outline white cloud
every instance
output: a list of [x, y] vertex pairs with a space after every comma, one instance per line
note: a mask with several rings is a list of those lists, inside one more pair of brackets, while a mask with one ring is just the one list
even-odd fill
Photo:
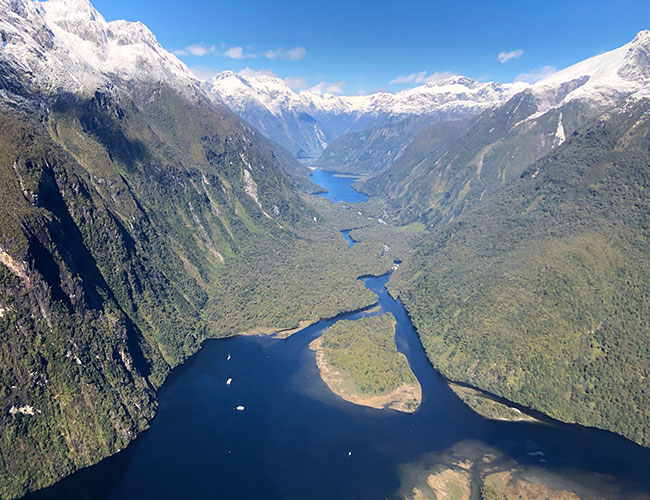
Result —
[[194, 66], [189, 68], [195, 76], [200, 80], [206, 80], [215, 76], [220, 72], [215, 70], [215, 69], [203, 66]]
[[187, 47], [186, 48], [187, 51], [192, 55], [199, 56], [203, 56], [209, 53], [211, 53], [215, 51], [215, 46], [205, 47], [201, 45], [195, 44]]
[[300, 77], [288, 77], [284, 79], [285, 84], [289, 87], [294, 90], [300, 90], [305, 88], [306, 86], [306, 82], [304, 78]]
[[272, 60], [276, 59], [280, 59], [299, 60], [305, 57], [306, 53], [306, 48], [298, 46], [287, 50], [282, 48], [275, 50], [267, 50], [265, 53], [265, 57]]
[[390, 85], [399, 84], [415, 84], [439, 81], [456, 75], [455, 73], [448, 71], [435, 72], [431, 74], [427, 74], [424, 70], [419, 72], [408, 75], [402, 75], [395, 78], [389, 82]]
[[343, 92], [343, 87], [345, 86], [345, 82], [342, 81], [338, 82], [322, 82], [308, 89], [312, 92], [319, 94], [339, 94]]
[[258, 76], [263, 76], [278, 77], [272, 70], [268, 69], [261, 69], [257, 70], [247, 67], [242, 70], [238, 73], [241, 75], [248, 78], [254, 78]]
[[498, 55], [498, 61], [501, 63], [505, 63], [513, 59], [516, 59], [520, 57], [524, 54], [524, 50], [522, 49], [516, 49], [518, 50], [500, 52]]
[[182, 56], [186, 55], [203, 56], [210, 53], [215, 53], [216, 49], [214, 45], [206, 46], [199, 44], [194, 44], [187, 46], [183, 49], [172, 51], [176, 55]]
[[243, 59], [245, 56], [243, 47], [239, 46], [234, 46], [236, 47], [231, 47], [225, 50], [223, 54], [224, 56], [229, 57], [235, 59]]
[[532, 83], [536, 82], [556, 72], [556, 67], [548, 65], [540, 68], [534, 69], [529, 72], [518, 74], [514, 81], [520, 81]]

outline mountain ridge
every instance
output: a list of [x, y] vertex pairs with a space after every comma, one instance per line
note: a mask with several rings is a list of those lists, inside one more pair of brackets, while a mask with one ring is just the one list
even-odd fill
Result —
[[42, 93], [54, 93], [67, 92], [89, 95], [98, 88], [118, 83], [135, 91], [138, 83], [164, 81], [187, 97], [196, 99], [202, 92], [195, 77], [184, 64], [160, 45], [151, 31], [139, 22], [116, 21], [106, 22], [88, 0], [50, 0], [43, 2], [24, 0], [1, 0], [0, 9], [7, 14], [0, 22], [3, 44], [3, 49], [0, 55], [4, 63], [13, 67], [16, 72], [30, 75], [30, 87]]
[[[481, 82], [462, 76], [453, 76], [393, 93], [385, 92], [356, 96], [322, 94], [308, 90], [292, 91], [281, 78], [264, 74], [241, 74], [225, 71], [204, 82], [204, 86], [240, 116], [254, 125], [268, 137], [286, 147], [296, 155], [313, 158], [318, 166], [325, 169], [361, 174], [376, 173], [399, 158], [407, 146], [424, 127], [443, 121], [471, 119], [490, 109], [500, 106], [519, 93], [528, 92], [534, 96], [538, 109], [528, 119], [533, 120], [552, 110], [577, 102], [582, 106], [602, 108], [615, 105], [636, 92], [642, 92], [648, 81], [647, 71], [638, 68], [648, 67], [650, 36], [647, 30], [638, 33], [632, 41], [616, 49], [597, 55], [558, 71], [535, 83], [515, 82], [511, 83]], [[562, 142], [563, 126], [560, 119], [557, 126], [558, 143]], [[399, 148], [390, 138], [398, 132], [402, 140]]]
[[404, 261], [388, 285], [390, 292], [404, 301], [432, 362], [448, 378], [469, 383], [564, 421], [612, 430], [647, 447], [650, 442], [649, 400], [642, 381], [648, 376], [648, 328], [645, 311], [648, 306], [648, 262], [650, 206], [647, 197], [650, 184], [650, 99], [633, 99], [589, 123], [558, 148], [535, 162], [515, 179], [422, 240], [414, 257]]
[[[650, 32], [642, 31], [630, 42], [618, 48], [578, 63], [529, 87], [504, 103], [489, 109], [471, 120], [462, 134], [440, 142], [440, 133], [433, 134], [434, 125], [428, 125], [415, 136], [408, 147], [385, 168], [361, 183], [361, 189], [382, 199], [381, 207], [394, 222], [402, 223], [419, 219], [431, 227], [446, 223], [519, 175], [535, 161], [562, 145], [566, 138], [597, 117], [625, 104], [628, 99], [633, 101], [645, 97], [650, 91], [650, 58], [645, 58], [650, 50]], [[637, 71], [629, 71], [630, 66], [635, 66]]]
[[[395, 122], [407, 117], [427, 115], [434, 119], [466, 118], [476, 114], [502, 99], [527, 87], [525, 83], [502, 84], [490, 82], [484, 83], [460, 76], [455, 76], [395, 93], [381, 92], [373, 94], [356, 96], [338, 96], [331, 94], [321, 94], [307, 90], [296, 92], [292, 90], [279, 78], [267, 75], [244, 76], [227, 70], [206, 81], [204, 85], [242, 117], [264, 131], [272, 128], [282, 130], [283, 134], [275, 134], [272, 138], [285, 146], [295, 144], [291, 149], [295, 154], [300, 148], [316, 157], [332, 141], [348, 132], [361, 131], [376, 120], [391, 119]], [[302, 114], [307, 114], [316, 122], [313, 132], [318, 138], [313, 144], [307, 145], [291, 137], [300, 135], [300, 131], [284, 128], [280, 122], [290, 116], [294, 119]]]

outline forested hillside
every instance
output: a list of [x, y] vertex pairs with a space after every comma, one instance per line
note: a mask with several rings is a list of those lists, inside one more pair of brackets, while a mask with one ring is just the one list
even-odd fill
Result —
[[[356, 252], [341, 260], [346, 244], [336, 229], [318, 221], [321, 216], [304, 202], [297, 186], [309, 190], [308, 170], [285, 150], [267, 139], [201, 90], [186, 67], [163, 49], [143, 25], [104, 21], [87, 1], [45, 4], [0, 2], [4, 46], [0, 64], [0, 392], [0, 498], [14, 497], [45, 485], [122, 449], [146, 427], [156, 411], [156, 392], [171, 369], [196, 352], [206, 338], [230, 335], [249, 330], [293, 328], [302, 320], [313, 320], [371, 304], [377, 298], [356, 280], [357, 275], [388, 270], [392, 261], [380, 258], [380, 246], [372, 256]], [[130, 67], [126, 58], [111, 71], [111, 50], [134, 51], [136, 66]], [[97, 53], [110, 61], [95, 66], [92, 51], [70, 54], [89, 43], [97, 45]]]
[[645, 383], [650, 370], [650, 262], [650, 101], [634, 101], [573, 134], [558, 150], [533, 164], [516, 180], [459, 217], [443, 229], [424, 239], [414, 258], [406, 260], [389, 283], [391, 292], [399, 296], [409, 310], [427, 353], [435, 367], [451, 379], [466, 382], [566, 421], [612, 430], [646, 446], [650, 444], [650, 394]]
[[[483, 83], [457, 75], [398, 92], [345, 97], [291, 90], [283, 79], [260, 75], [251, 83], [231, 72], [203, 83], [141, 23], [104, 19], [87, 0], [0, 0], [0, 498], [14, 498], [42, 487], [123, 449], [148, 426], [157, 409], [157, 392], [172, 369], [194, 354], [206, 339], [246, 333], [277, 332], [372, 305], [378, 299], [357, 277], [388, 272], [397, 257], [405, 261], [389, 281], [390, 291], [405, 301], [431, 362], [444, 374], [563, 420], [609, 429], [650, 447], [650, 327], [650, 101], [640, 99], [650, 84], [650, 32], [642, 32], [630, 43], [562, 71], [534, 85]], [[326, 348], [347, 350], [331, 359], [354, 375], [357, 390], [374, 393], [400, 389], [387, 383], [391, 371], [415, 387], [404, 355], [397, 355], [390, 316], [374, 326], [389, 333], [375, 342], [367, 335], [375, 317], [358, 323], [365, 327], [334, 340], [325, 334]], [[320, 153], [334, 136], [321, 165], [338, 171], [379, 172], [361, 184], [373, 197], [366, 205], [334, 204], [314, 196], [308, 169], [293, 156]], [[339, 230], [351, 230], [356, 243], [350, 249]], [[262, 135], [285, 141], [292, 153]], [[259, 131], [234, 113], [256, 121]]]

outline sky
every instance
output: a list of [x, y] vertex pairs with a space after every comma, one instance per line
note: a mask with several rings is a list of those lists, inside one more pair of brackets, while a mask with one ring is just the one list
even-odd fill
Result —
[[639, 30], [650, 29], [650, 1], [573, 0], [529, 1], [380, 1], [330, 0], [326, 2], [254, 0], [212, 1], [207, 0], [91, 0], [107, 20], [121, 19], [143, 22], [151, 29], [165, 48], [175, 53], [202, 79], [224, 70], [247, 73], [262, 72], [282, 77], [294, 90], [309, 89], [347, 95], [399, 90], [454, 74], [461, 74], [478, 80], [509, 82], [519, 79], [534, 80], [553, 71], [629, 42]]

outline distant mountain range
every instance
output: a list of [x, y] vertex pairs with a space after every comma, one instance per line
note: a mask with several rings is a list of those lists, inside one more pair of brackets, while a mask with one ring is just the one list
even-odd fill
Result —
[[545, 131], [540, 139], [539, 151], [547, 151], [547, 145], [558, 145], [589, 115], [615, 105], [628, 96], [642, 91], [648, 80], [648, 32], [641, 32], [629, 43], [615, 50], [596, 56], [553, 74], [534, 84], [521, 82], [509, 83], [479, 82], [459, 75], [394, 93], [381, 93], [359, 96], [338, 96], [307, 91], [294, 92], [282, 79], [264, 75], [246, 76], [226, 71], [206, 81], [205, 85], [237, 114], [255, 126], [267, 137], [281, 144], [299, 157], [307, 157], [323, 168], [343, 172], [376, 173], [405, 154], [410, 143], [427, 126], [442, 122], [469, 120], [487, 110], [497, 108], [519, 94], [525, 93], [533, 99], [535, 108], [519, 126], [529, 126], [530, 122], [553, 110], [563, 108], [567, 111], [561, 116], [557, 114], [552, 137]]
[[524, 83], [503, 84], [478, 82], [465, 77], [452, 77], [395, 93], [381, 93], [359, 96], [338, 96], [307, 91], [296, 92], [289, 88], [282, 79], [266, 75], [246, 76], [226, 71], [206, 81], [205, 86], [240, 116], [258, 128], [263, 134], [286, 147], [296, 155], [317, 158], [335, 140], [347, 133], [362, 131], [377, 123], [385, 122], [397, 123], [408, 118], [425, 116], [434, 121], [469, 118], [508, 98], [527, 87]]

